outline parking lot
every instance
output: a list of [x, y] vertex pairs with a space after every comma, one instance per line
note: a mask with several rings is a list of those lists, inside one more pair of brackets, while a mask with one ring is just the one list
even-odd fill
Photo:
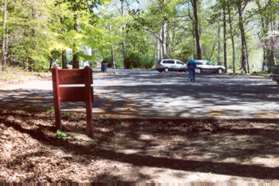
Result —
[[257, 76], [210, 75], [198, 75], [196, 83], [189, 82], [185, 73], [170, 72], [164, 73], [160, 73], [153, 71], [122, 71], [115, 74], [106, 75], [98, 74], [95, 75], [95, 80], [96, 106], [98, 109], [94, 111], [100, 113], [105, 112], [115, 114], [119, 117], [120, 114], [133, 116], [154, 117], [174, 117], [178, 118], [193, 117], [198, 118], [202, 117], [237, 118], [274, 118], [279, 116], [279, 94], [279, 86], [274, 82], [271, 79]]
[[[193, 83], [188, 80], [186, 74], [181, 72], [175, 72], [159, 73], [155, 71], [131, 70], [118, 70], [116, 74], [112, 72], [106, 73], [94, 72], [94, 93], [95, 97], [94, 106], [94, 115], [101, 115], [107, 114], [117, 117], [137, 117], [192, 118], [251, 118], [279, 118], [279, 86], [269, 78], [242, 75], [237, 76], [227, 75], [197, 75], [197, 81]], [[1, 103], [7, 105], [8, 102], [11, 107], [15, 103], [20, 104], [25, 107], [32, 105], [37, 108], [44, 107], [52, 107], [52, 86], [50, 78], [49, 80], [34, 80], [19, 84], [14, 84], [2, 86], [0, 95]], [[66, 108], [72, 111], [79, 111], [80, 107], [74, 104]]]

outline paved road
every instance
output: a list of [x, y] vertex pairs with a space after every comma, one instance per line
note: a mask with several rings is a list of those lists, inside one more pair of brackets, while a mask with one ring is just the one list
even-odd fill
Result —
[[[269, 79], [255, 76], [240, 76], [218, 75], [201, 75], [197, 77], [197, 82], [192, 83], [187, 80], [184, 73], [169, 72], [160, 74], [154, 71], [126, 71], [122, 70], [116, 74], [110, 73], [106, 74], [98, 73], [94, 73], [95, 97], [95, 114], [111, 114], [117, 117], [121, 115], [126, 116], [159, 117], [209, 117], [232, 118], [279, 118], [279, 86], [274, 82]], [[28, 107], [28, 105], [39, 106], [51, 104], [51, 81], [33, 81], [22, 85], [13, 85], [4, 88], [0, 88], [0, 99], [3, 104], [15, 102], [20, 102], [22, 107]], [[77, 110], [81, 107], [76, 107]]]
[[[184, 73], [169, 72], [160, 74], [156, 72], [149, 71], [143, 72], [136, 71], [132, 72], [122, 72], [117, 75], [100, 76], [96, 76], [95, 82], [96, 88], [96, 94], [102, 97], [96, 105], [106, 111], [122, 114], [127, 113], [131, 115], [135, 115], [151, 117], [210, 117], [233, 118], [270, 118], [279, 117], [279, 86], [274, 82], [266, 78], [251, 76], [208, 75], [201, 75], [197, 77], [197, 82], [192, 83], [187, 80]], [[104, 104], [106, 100], [113, 100], [113, 104]]]

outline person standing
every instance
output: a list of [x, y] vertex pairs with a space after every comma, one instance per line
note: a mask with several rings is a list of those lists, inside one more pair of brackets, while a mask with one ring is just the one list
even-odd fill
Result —
[[187, 64], [188, 71], [189, 75], [189, 78], [191, 82], [195, 82], [195, 70], [197, 66], [197, 65], [194, 59], [190, 59]]

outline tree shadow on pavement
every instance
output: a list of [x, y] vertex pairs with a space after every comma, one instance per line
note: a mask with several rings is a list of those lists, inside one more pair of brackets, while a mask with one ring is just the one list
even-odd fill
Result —
[[212, 117], [216, 116], [235, 117], [250, 118], [265, 117], [275, 117], [279, 112], [278, 106], [279, 98], [279, 87], [275, 83], [268, 79], [256, 77], [242, 76], [238, 76], [234, 77], [225, 75], [220, 76], [206, 75], [198, 76], [196, 84], [188, 82], [184, 74], [179, 73], [157, 74], [145, 74], [135, 73], [129, 76], [125, 75], [112, 76], [106, 79], [109, 81], [117, 81], [120, 83], [104, 85], [100, 87], [108, 92], [104, 96], [113, 100], [128, 100], [132, 101], [134, 106], [138, 106], [140, 112], [136, 115], [149, 117], [154, 116], [162, 117], [166, 116], [171, 117]]

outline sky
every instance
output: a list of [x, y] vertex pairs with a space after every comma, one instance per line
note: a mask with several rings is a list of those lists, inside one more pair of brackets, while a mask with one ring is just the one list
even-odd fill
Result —
[[[129, 5], [129, 8], [132, 9], [146, 9], [151, 2], [153, 0], [127, 0]], [[112, 0], [106, 8], [110, 10], [119, 10], [120, 12], [121, 6], [121, 1], [119, 0]], [[125, 3], [124, 6], [127, 6], [127, 3]]]

